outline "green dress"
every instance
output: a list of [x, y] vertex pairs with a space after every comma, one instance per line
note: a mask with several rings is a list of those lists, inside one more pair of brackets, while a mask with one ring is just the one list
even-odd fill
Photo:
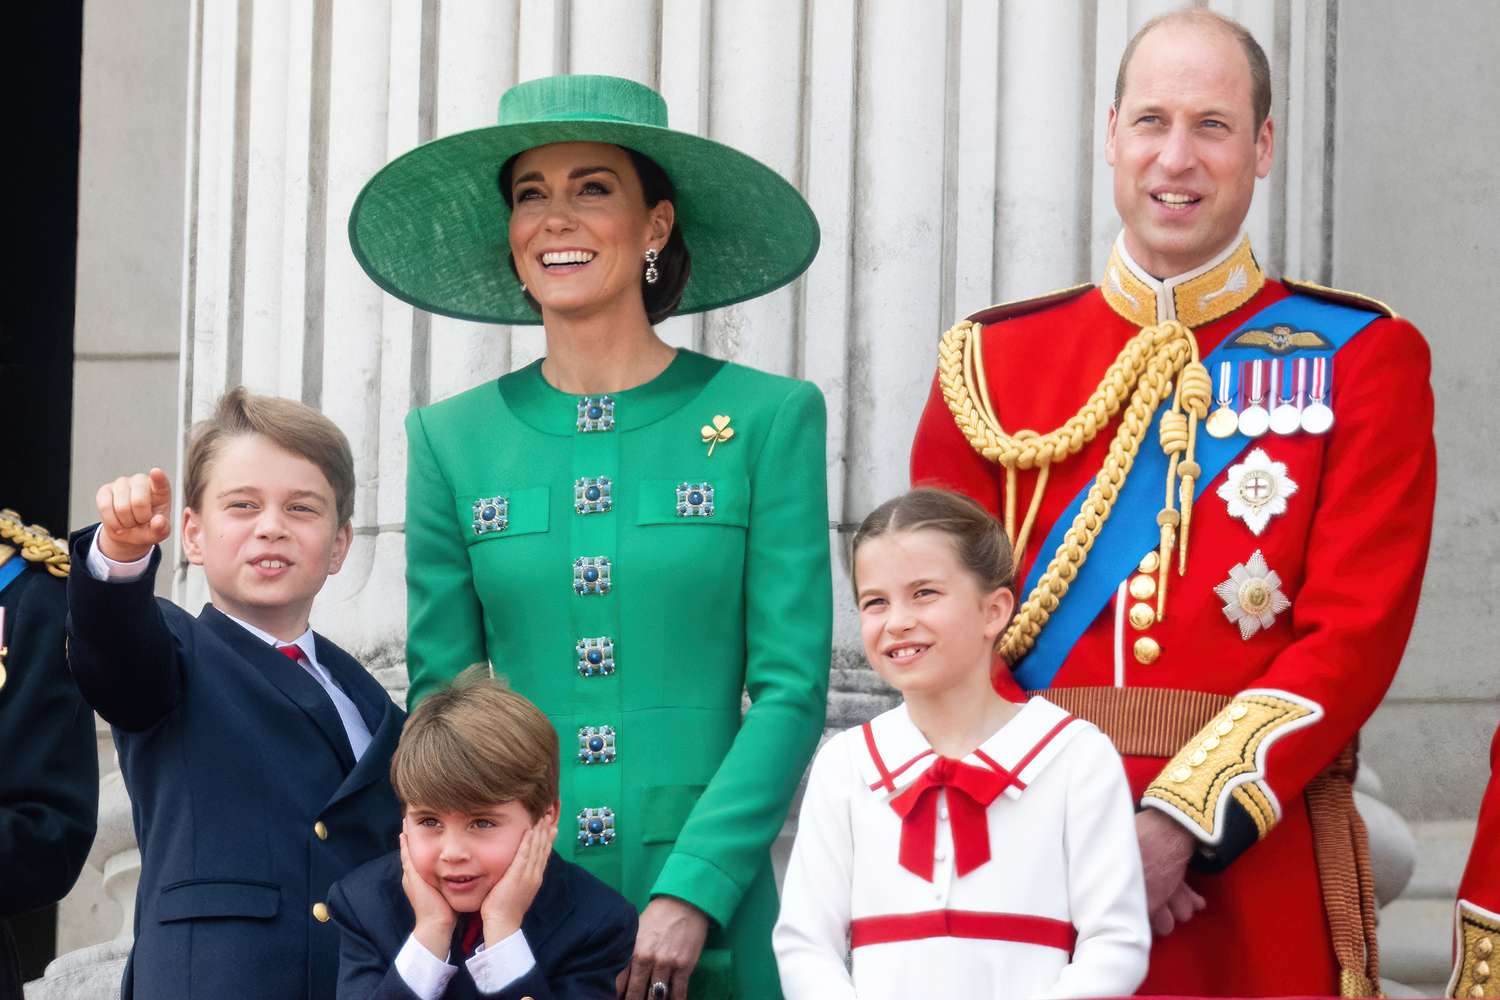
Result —
[[640, 909], [658, 893], [686, 899], [714, 921], [692, 987], [694, 996], [780, 997], [770, 935], [778, 907], [769, 852], [824, 725], [831, 638], [831, 587], [825, 469], [825, 406], [817, 387], [684, 351], [650, 383], [607, 396], [581, 397], [552, 389], [536, 364], [410, 415], [407, 535], [410, 701], [414, 704], [468, 666], [487, 659], [554, 722], [562, 750], [560, 852], [619, 890]]

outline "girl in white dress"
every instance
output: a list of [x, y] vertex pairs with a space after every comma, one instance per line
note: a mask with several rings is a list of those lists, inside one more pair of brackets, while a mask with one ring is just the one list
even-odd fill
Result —
[[956, 494], [922, 488], [887, 502], [868, 516], [854, 537], [854, 581], [864, 652], [875, 671], [902, 694], [905, 702], [864, 725], [836, 734], [816, 755], [802, 806], [773, 941], [786, 1000], [1123, 996], [1133, 993], [1146, 973], [1150, 940], [1131, 798], [1120, 759], [1103, 733], [1038, 696], [1019, 704], [1000, 696], [991, 681], [994, 648], [1013, 611], [1011, 552], [999, 524], [977, 504]]

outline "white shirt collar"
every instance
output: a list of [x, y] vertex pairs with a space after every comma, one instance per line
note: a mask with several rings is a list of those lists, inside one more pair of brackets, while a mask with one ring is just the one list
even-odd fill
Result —
[[[966, 763], [985, 768], [990, 760], [1014, 774], [1025, 785], [1030, 784], [1076, 734], [1092, 726], [1074, 717], [1039, 695], [1029, 699], [1013, 717], [962, 760]], [[859, 739], [867, 751], [859, 755], [861, 773], [877, 795], [895, 794], [914, 782], [937, 758], [926, 738], [911, 719], [905, 702], [873, 719]], [[1003, 794], [1017, 799], [1025, 788], [1012, 785]], [[868, 750], [867, 741], [873, 741], [880, 763]]]
[[311, 664], [318, 665], [318, 660], [315, 650], [315, 639], [314, 634], [310, 627], [291, 643], [287, 643], [258, 627], [221, 610], [221, 614], [264, 642], [275, 647], [280, 647], [286, 645], [297, 645]]

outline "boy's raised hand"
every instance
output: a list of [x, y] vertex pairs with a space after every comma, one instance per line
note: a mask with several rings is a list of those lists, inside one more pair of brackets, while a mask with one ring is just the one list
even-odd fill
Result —
[[95, 542], [103, 555], [118, 562], [133, 562], [143, 557], [170, 535], [171, 489], [167, 474], [161, 468], [152, 468], [149, 473], [123, 476], [101, 486], [95, 495], [101, 523]]
[[481, 905], [480, 912], [483, 923], [485, 948], [492, 947], [518, 930], [540, 887], [556, 834], [557, 820], [555, 811], [549, 811], [525, 832], [510, 866], [489, 892]]
[[402, 867], [402, 888], [414, 912], [416, 923], [412, 934], [421, 945], [441, 961], [447, 961], [457, 916], [438, 888], [422, 878], [411, 861], [406, 833], [403, 828], [400, 839], [400, 856]]

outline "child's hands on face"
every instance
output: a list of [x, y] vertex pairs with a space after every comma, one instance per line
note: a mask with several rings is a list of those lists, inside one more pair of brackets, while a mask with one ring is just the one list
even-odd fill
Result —
[[480, 912], [483, 923], [485, 947], [492, 947], [519, 929], [523, 918], [533, 901], [540, 886], [557, 830], [557, 817], [555, 811], [549, 811], [524, 833], [511, 865], [488, 893], [481, 905]]
[[400, 855], [402, 866], [402, 888], [415, 913], [416, 923], [413, 934], [421, 945], [441, 961], [447, 960], [456, 919], [456, 914], [438, 888], [420, 876], [411, 860], [405, 828], [409, 821], [403, 818], [403, 831], [400, 836]]
[[94, 540], [103, 555], [118, 562], [133, 562], [143, 557], [170, 535], [171, 491], [168, 478], [161, 468], [152, 468], [149, 473], [123, 476], [101, 486], [96, 494], [96, 503], [102, 524]]

